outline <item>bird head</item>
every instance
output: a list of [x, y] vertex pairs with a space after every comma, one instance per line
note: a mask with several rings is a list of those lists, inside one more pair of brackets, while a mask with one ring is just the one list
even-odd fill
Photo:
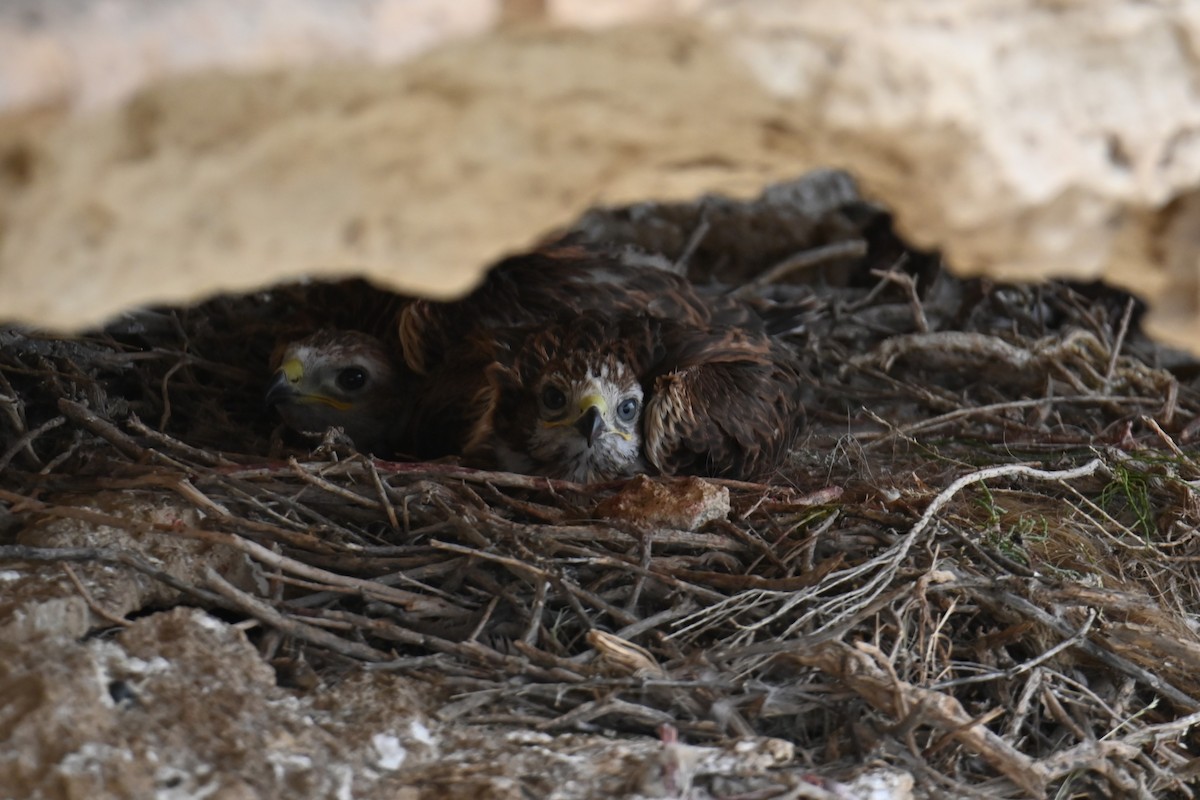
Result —
[[322, 331], [290, 344], [284, 348], [265, 398], [267, 404], [276, 407], [285, 423], [292, 429], [303, 432], [321, 432], [332, 427], [341, 427], [359, 449], [365, 451], [386, 449], [396, 410], [400, 379], [392, 358], [381, 341], [367, 334], [351, 331]]
[[548, 466], [555, 476], [578, 482], [602, 480], [631, 474], [639, 470], [641, 444], [640, 425], [643, 391], [632, 368], [609, 354], [599, 353], [551, 365], [535, 384], [537, 420], [528, 433], [528, 453], [536, 462]]
[[490, 426], [493, 452], [501, 468], [579, 482], [614, 479], [643, 471], [641, 421], [644, 393], [639, 378], [639, 365], [643, 360], [644, 326], [621, 318], [614, 320], [595, 313], [585, 313], [564, 321], [552, 323], [529, 334], [517, 350], [512, 366], [496, 365], [490, 376], [493, 394]]

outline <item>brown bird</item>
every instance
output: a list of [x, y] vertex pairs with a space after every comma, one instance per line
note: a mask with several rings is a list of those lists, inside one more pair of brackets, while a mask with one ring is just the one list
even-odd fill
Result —
[[508, 351], [498, 350], [497, 363], [487, 369], [488, 384], [483, 395], [484, 407], [467, 446], [467, 458], [508, 470], [580, 482], [606, 480], [648, 471], [667, 475], [700, 475], [750, 479], [766, 477], [782, 463], [799, 431], [805, 414], [800, 400], [801, 374], [793, 352], [765, 333], [724, 326], [704, 327], [641, 315], [586, 312], [527, 331], [510, 333], [515, 342]]
[[341, 427], [361, 451], [381, 453], [390, 453], [400, 432], [395, 424], [396, 409], [405, 405], [403, 370], [381, 340], [368, 334], [355, 331], [321, 330], [303, 339], [288, 344], [279, 356], [278, 365], [266, 395], [267, 404], [276, 408], [287, 425], [296, 431], [320, 433], [332, 427]]
[[346, 356], [356, 349], [374, 358], [370, 374], [380, 376], [355, 395], [354, 403], [331, 390], [309, 394], [337, 402], [300, 401], [286, 391], [297, 384], [278, 372], [269, 400], [289, 400], [284, 420], [293, 429], [302, 423], [318, 430], [340, 424], [360, 449], [375, 447], [428, 459], [462, 452], [486, 406], [478, 397], [488, 385], [485, 370], [520, 332], [548, 323], [567, 313], [602, 312], [607, 315], [637, 314], [674, 320], [697, 328], [716, 324], [770, 332], [794, 327], [800, 315], [795, 307], [774, 308], [726, 297], [705, 298], [685, 278], [666, 270], [626, 262], [615, 256], [572, 248], [558, 248], [510, 257], [493, 267], [478, 288], [459, 301], [410, 300], [401, 306], [391, 330], [382, 330], [370, 345], [367, 334], [355, 334], [352, 346], [325, 337], [330, 353], [322, 353], [319, 342], [302, 341], [310, 375], [319, 369], [334, 373], [349, 366]]
[[351, 330], [323, 330], [285, 346], [274, 360], [277, 365], [265, 397], [267, 405], [275, 408], [288, 428], [304, 433], [322, 433], [331, 428], [340, 427], [360, 451], [383, 457], [403, 455], [433, 458], [460, 453], [469, 429], [478, 416], [478, 396], [484, 385], [484, 371], [492, 359], [492, 349], [482, 345], [456, 355], [453, 369], [446, 369], [431, 377], [414, 374], [399, 357], [398, 348], [370, 334]]
[[415, 300], [399, 311], [399, 332], [404, 359], [413, 371], [424, 374], [439, 368], [450, 350], [460, 353], [459, 345], [482, 331], [533, 326], [554, 320], [565, 314], [597, 310], [614, 315], [633, 313], [699, 326], [715, 325], [744, 328], [779, 335], [800, 331], [814, 306], [811, 296], [782, 303], [721, 293], [709, 294], [690, 283], [685, 277], [663, 268], [628, 262], [622, 255], [563, 247], [514, 256], [495, 264], [475, 290], [458, 301]]

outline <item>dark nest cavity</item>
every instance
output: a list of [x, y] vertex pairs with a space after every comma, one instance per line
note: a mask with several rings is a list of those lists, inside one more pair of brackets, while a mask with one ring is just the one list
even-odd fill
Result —
[[[790, 461], [768, 485], [728, 482], [732, 513], [693, 532], [601, 518], [596, 507], [623, 485], [582, 486], [443, 463], [392, 463], [359, 456], [335, 435], [315, 442], [283, 434], [261, 401], [271, 349], [320, 323], [354, 327], [386, 320], [399, 300], [362, 282], [299, 285], [177, 309], [133, 311], [104, 329], [67, 339], [14, 328], [0, 330], [0, 553], [6, 570], [40, 562], [100, 562], [152, 576], [192, 603], [237, 620], [256, 619], [255, 640], [282, 676], [300, 661], [328, 681], [354, 666], [401, 671], [449, 696], [442, 719], [567, 731], [649, 734], [668, 723], [692, 744], [743, 736], [774, 736], [794, 742], [812, 771], [837, 777], [870, 760], [910, 771], [931, 797], [1191, 797], [1200, 706], [1198, 467], [1194, 442], [1200, 423], [1195, 361], [1150, 343], [1138, 332], [1139, 303], [1110, 289], [1061, 283], [1015, 287], [949, 276], [934, 255], [910, 251], [892, 234], [888, 214], [855, 196], [843, 175], [825, 173], [775, 188], [749, 204], [719, 199], [591, 212], [565, 236], [575, 242], [623, 246], [687, 268], [695, 280], [766, 296], [814, 297], [811, 324], [791, 340], [812, 373], [807, 430]], [[237, 551], [251, 564], [256, 579], [247, 585], [202, 564], [187, 578], [163, 568], [140, 547], [43, 547], [22, 533], [49, 517], [126, 529], [136, 544], [167, 536]], [[195, 508], [198, 522], [158, 521], [98, 508], [91, 498], [111, 492]]]

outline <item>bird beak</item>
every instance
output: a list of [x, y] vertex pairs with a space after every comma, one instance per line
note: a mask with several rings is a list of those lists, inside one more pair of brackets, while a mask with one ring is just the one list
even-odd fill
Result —
[[585, 398], [581, 404], [585, 409], [574, 425], [577, 431], [584, 436], [589, 447], [591, 447], [597, 435], [607, 428], [602, 414], [603, 400], [598, 397], [590, 396]]
[[322, 394], [305, 392], [303, 388], [304, 371], [302, 363], [296, 358], [285, 361], [277, 370], [265, 396], [265, 402], [268, 407], [285, 403], [293, 403], [309, 405], [316, 404], [325, 405], [340, 411], [345, 411], [351, 409], [351, 404]]
[[265, 404], [269, 407], [286, 401], [295, 399], [300, 393], [297, 386], [303, 376], [303, 367], [298, 359], [290, 359], [284, 362], [276, 372], [264, 398]]

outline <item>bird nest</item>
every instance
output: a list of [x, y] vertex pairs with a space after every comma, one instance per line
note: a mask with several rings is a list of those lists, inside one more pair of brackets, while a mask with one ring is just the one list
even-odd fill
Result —
[[[604, 731], [646, 735], [671, 725], [681, 740], [699, 744], [735, 737], [773, 737], [793, 744], [812, 772], [837, 777], [868, 761], [889, 763], [914, 775], [934, 797], [1186, 796], [1200, 710], [1197, 463], [1189, 446], [1200, 424], [1191, 360], [1149, 344], [1136, 330], [1137, 304], [1111, 290], [1062, 284], [1020, 287], [954, 279], [930, 257], [901, 250], [882, 217], [846, 211], [767, 252], [734, 251], [752, 215], [760, 243], [786, 201], [741, 206], [710, 198], [693, 205], [589, 214], [574, 237], [607, 237], [701, 264], [705, 278], [738, 281], [746, 292], [778, 293], [780, 281], [801, 279], [820, 301], [807, 330], [792, 341], [812, 373], [806, 432], [786, 466], [768, 483], [658, 479], [582, 485], [440, 463], [391, 463], [357, 454], [335, 432], [316, 442], [282, 433], [261, 400], [269, 351], [328, 287], [309, 285], [127, 315], [103, 330], [68, 339], [8, 328], [0, 333], [0, 553], [6, 569], [41, 562], [117, 565], [161, 583], [169, 603], [199, 605], [232, 620], [256, 620], [250, 634], [285, 682], [300, 687], [359, 666], [405, 673], [444, 699], [440, 719], [561, 731]], [[130, 534], [116, 543], [42, 541], [27, 532], [46, 519], [69, 519]], [[186, 570], [166, 565], [153, 548], [162, 540], [196, 542]], [[117, 493], [177, 511], [150, 517], [95, 500]], [[394, 299], [361, 282], [335, 287], [382, 308]], [[119, 621], [109, 609], [82, 584], [96, 630]], [[780, 776], [757, 787], [763, 798], [789, 784]], [[815, 784], [807, 796], [836, 796]]]

